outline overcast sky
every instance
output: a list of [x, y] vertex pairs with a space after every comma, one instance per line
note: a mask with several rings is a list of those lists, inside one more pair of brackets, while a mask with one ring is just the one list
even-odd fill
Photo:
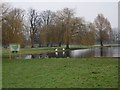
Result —
[[118, 27], [118, 3], [116, 2], [37, 2], [31, 1], [33, 2], [10, 2], [11, 6], [21, 8], [27, 10], [30, 8], [33, 8], [39, 10], [37, 11], [50, 10], [55, 11], [60, 10], [66, 7], [74, 9], [76, 13], [75, 15], [81, 17], [85, 17], [83, 18], [87, 21], [93, 22], [96, 17], [99, 14], [97, 13], [101, 13], [106, 17], [107, 17], [110, 22], [111, 22], [112, 28], [117, 27]]

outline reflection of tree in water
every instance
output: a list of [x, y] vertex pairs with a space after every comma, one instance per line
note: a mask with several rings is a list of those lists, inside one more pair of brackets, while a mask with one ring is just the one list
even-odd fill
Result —
[[101, 47], [100, 50], [100, 55], [101, 57], [104, 56], [106, 57], [107, 56], [111, 57], [113, 54], [113, 48], [111, 47]]
[[31, 55], [32, 57], [33, 60], [35, 57], [35, 55]]
[[103, 57], [104, 56], [108, 56], [108, 49], [110, 48], [106, 47], [101, 47], [100, 50], [100, 56]]
[[100, 55], [102, 58], [103, 54], [103, 47], [101, 47], [100, 50]]
[[84, 53], [84, 57], [93, 57], [94, 55], [94, 50], [91, 49], [87, 51], [85, 55]]
[[71, 51], [67, 51], [65, 52], [66, 56], [66, 57], [70, 57], [70, 53], [69, 52]]

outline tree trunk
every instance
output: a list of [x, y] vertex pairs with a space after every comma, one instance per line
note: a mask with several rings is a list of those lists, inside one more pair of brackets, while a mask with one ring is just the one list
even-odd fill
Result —
[[39, 43], [39, 47], [41, 47], [41, 43]]
[[103, 42], [104, 41], [100, 40], [100, 45], [103, 46]]
[[31, 47], [32, 48], [34, 48], [33, 44]]
[[66, 44], [66, 49], [69, 49], [69, 43]]
[[51, 43], [50, 46], [51, 47], [54, 45]]
[[47, 42], [47, 47], [49, 47], [49, 44]]
[[34, 40], [32, 38], [31, 44], [31, 48], [34, 48]]
[[101, 47], [100, 50], [100, 55], [102, 58], [103, 54], [103, 47]]
[[59, 47], [61, 47], [61, 41], [59, 44]]
[[32, 34], [31, 39], [31, 48], [34, 48], [34, 34]]

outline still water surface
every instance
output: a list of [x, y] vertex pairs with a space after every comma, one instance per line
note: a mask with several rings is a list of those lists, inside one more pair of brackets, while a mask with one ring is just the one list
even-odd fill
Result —
[[15, 58], [20, 59], [35, 59], [50, 58], [69, 58], [67, 57], [71, 58], [75, 58], [88, 57], [120, 57], [120, 55], [119, 51], [120, 47], [105, 47], [101, 48], [97, 48], [85, 49], [80, 49], [67, 51], [57, 52], [50, 53], [38, 54], [25, 55], [21, 56], [18, 56]]

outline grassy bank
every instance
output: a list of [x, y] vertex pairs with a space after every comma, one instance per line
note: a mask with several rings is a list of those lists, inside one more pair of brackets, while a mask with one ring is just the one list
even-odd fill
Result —
[[118, 60], [115, 58], [81, 58], [77, 59], [67, 58], [58, 58], [60, 59], [53, 58], [55, 59], [51, 58], [52, 59], [26, 60], [11, 60], [3, 59], [3, 88], [21, 88], [19, 87], [28, 88], [72, 88], [70, 87], [77, 88], [100, 88], [98, 87], [105, 88], [118, 87]]

